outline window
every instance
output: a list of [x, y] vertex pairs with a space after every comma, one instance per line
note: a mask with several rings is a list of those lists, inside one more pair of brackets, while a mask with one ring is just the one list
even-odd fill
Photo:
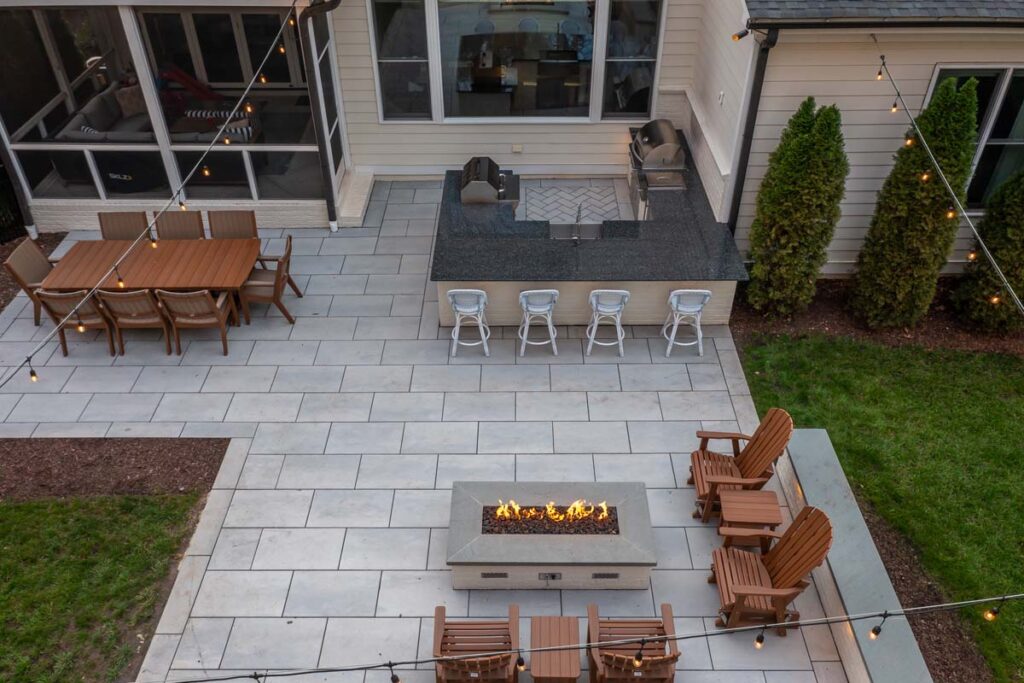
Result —
[[155, 63], [155, 70], [158, 74], [162, 71], [180, 70], [189, 76], [195, 79], [196, 72], [187, 41], [182, 16], [175, 13], [152, 13], [146, 15], [145, 20], [146, 31], [149, 39]]
[[589, 117], [594, 29], [594, 3], [580, 0], [533, 3], [477, 2], [456, 2], [442, 0], [438, 3], [444, 112], [446, 117]]
[[373, 0], [372, 5], [376, 52], [380, 89], [382, 118], [387, 119], [431, 119], [431, 103], [424, 0]]
[[661, 0], [612, 0], [610, 7], [605, 73], [603, 108], [603, 118], [627, 117], [634, 118], [650, 116], [654, 88], [660, 26]]
[[231, 16], [225, 13], [196, 13], [191, 17], [194, 23], [200, 51], [201, 51], [207, 79], [211, 82], [226, 83], [242, 83], [244, 79]]
[[941, 69], [936, 83], [950, 77], [958, 78], [958, 86], [973, 76], [978, 82], [978, 97], [979, 101], [978, 118], [978, 147], [975, 155], [973, 175], [967, 191], [968, 208], [981, 209], [994, 191], [1014, 173], [1024, 169], [1024, 69], [991, 68], [987, 69]]

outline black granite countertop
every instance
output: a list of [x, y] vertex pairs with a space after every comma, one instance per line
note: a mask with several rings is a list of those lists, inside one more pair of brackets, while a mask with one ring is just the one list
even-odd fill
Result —
[[649, 196], [649, 221], [605, 221], [600, 239], [579, 241], [550, 239], [548, 221], [516, 221], [510, 205], [488, 204], [462, 205], [459, 199], [460, 171], [446, 172], [431, 274], [432, 281], [693, 281], [746, 280], [748, 275], [727, 225], [715, 221], [698, 176], [690, 169], [683, 173], [687, 189], [650, 191]]

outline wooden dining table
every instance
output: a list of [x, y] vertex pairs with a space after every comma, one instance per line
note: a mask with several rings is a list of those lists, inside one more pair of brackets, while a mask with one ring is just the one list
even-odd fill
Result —
[[[176, 291], [211, 290], [236, 292], [241, 288], [254, 268], [260, 252], [261, 240], [254, 239], [215, 239], [159, 240], [155, 249], [146, 241], [139, 242], [118, 268], [126, 289], [159, 289]], [[42, 283], [42, 288], [51, 291], [67, 291], [89, 290], [98, 285], [103, 289], [118, 290], [117, 275], [113, 273], [101, 282], [101, 278], [132, 243], [118, 240], [79, 241], [62, 257]]]

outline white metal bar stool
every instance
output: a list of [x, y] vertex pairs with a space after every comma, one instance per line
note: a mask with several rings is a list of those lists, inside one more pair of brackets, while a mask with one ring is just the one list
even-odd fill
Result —
[[[556, 340], [557, 333], [553, 323], [553, 311], [559, 296], [559, 290], [526, 290], [519, 293], [519, 302], [523, 312], [523, 318], [516, 335], [521, 341], [519, 356], [525, 355], [527, 345], [551, 345], [553, 355], [557, 356], [558, 352]], [[535, 320], [545, 324], [548, 331], [548, 339], [544, 339], [532, 341], [528, 339], [531, 322]]]
[[[662, 327], [661, 334], [668, 341], [665, 356], [669, 358], [674, 346], [688, 346], [697, 345], [699, 355], [703, 357], [703, 348], [701, 322], [702, 310], [711, 298], [712, 294], [710, 290], [693, 290], [679, 289], [671, 292], [668, 299], [670, 312]], [[689, 325], [695, 329], [696, 339], [692, 341], [684, 342], [675, 341], [679, 324]]]
[[[590, 356], [594, 344], [601, 346], [618, 346], [618, 353], [619, 357], [624, 357], [624, 349], [623, 340], [625, 336], [621, 321], [623, 311], [630, 297], [629, 291], [623, 290], [592, 290], [589, 296], [589, 300], [592, 310], [592, 316], [586, 331], [588, 340], [586, 355]], [[600, 341], [595, 338], [602, 320], [608, 321], [614, 324], [616, 331], [616, 341]]]
[[[452, 289], [447, 292], [447, 297], [455, 317], [455, 322], [452, 334], [451, 356], [456, 357], [458, 346], [483, 346], [484, 354], [489, 357], [489, 351], [488, 340], [490, 336], [490, 331], [486, 321], [485, 311], [487, 303], [487, 294], [483, 290], [473, 289]], [[481, 339], [477, 341], [460, 341], [460, 331], [464, 320], [477, 325]]]

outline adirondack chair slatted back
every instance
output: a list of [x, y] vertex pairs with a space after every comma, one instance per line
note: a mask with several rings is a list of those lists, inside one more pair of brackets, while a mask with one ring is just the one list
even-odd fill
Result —
[[[478, 683], [489, 681], [511, 681], [515, 676], [513, 654], [494, 655], [489, 653], [518, 649], [518, 605], [509, 605], [509, 620], [478, 621], [450, 621], [445, 618], [444, 607], [435, 608], [435, 632], [434, 657], [452, 656], [464, 658], [437, 662], [438, 675], [446, 681], [471, 681]], [[479, 657], [469, 656], [475, 654], [483, 655]]]
[[[655, 639], [649, 642], [601, 646], [592, 650], [590, 656], [599, 658], [602, 668], [600, 679], [605, 682], [632, 680], [639, 678], [651, 681], [672, 681], [674, 677], [675, 663], [681, 655], [675, 640], [658, 640], [658, 638], [675, 636], [671, 605], [661, 604], [661, 619], [600, 619], [596, 605], [588, 605], [588, 639], [591, 644], [650, 638]], [[639, 667], [634, 666], [635, 653], [641, 649], [644, 656]]]
[[749, 441], [736, 459], [736, 464], [743, 478], [754, 478], [762, 476], [781, 455], [788, 444], [793, 430], [793, 420], [785, 410], [778, 408], [773, 408], [768, 411]]
[[831, 546], [833, 532], [831, 524], [826, 514], [819, 509], [808, 506], [802, 509], [781, 538], [763, 558], [763, 563], [769, 573], [774, 588], [790, 588], [795, 586], [813, 569], [823, 562]]
[[[652, 645], [657, 645], [660, 650], [664, 651], [664, 646], [661, 642], [645, 646], [645, 653], [640, 667], [634, 667], [634, 653], [629, 655], [601, 650], [602, 661], [606, 668], [605, 678], [609, 680], [646, 679], [665, 679], [671, 677], [675, 667], [675, 663], [679, 658], [679, 653], [671, 655], [658, 655], [648, 656], [646, 651]], [[636, 644], [630, 647], [637, 648]]]

